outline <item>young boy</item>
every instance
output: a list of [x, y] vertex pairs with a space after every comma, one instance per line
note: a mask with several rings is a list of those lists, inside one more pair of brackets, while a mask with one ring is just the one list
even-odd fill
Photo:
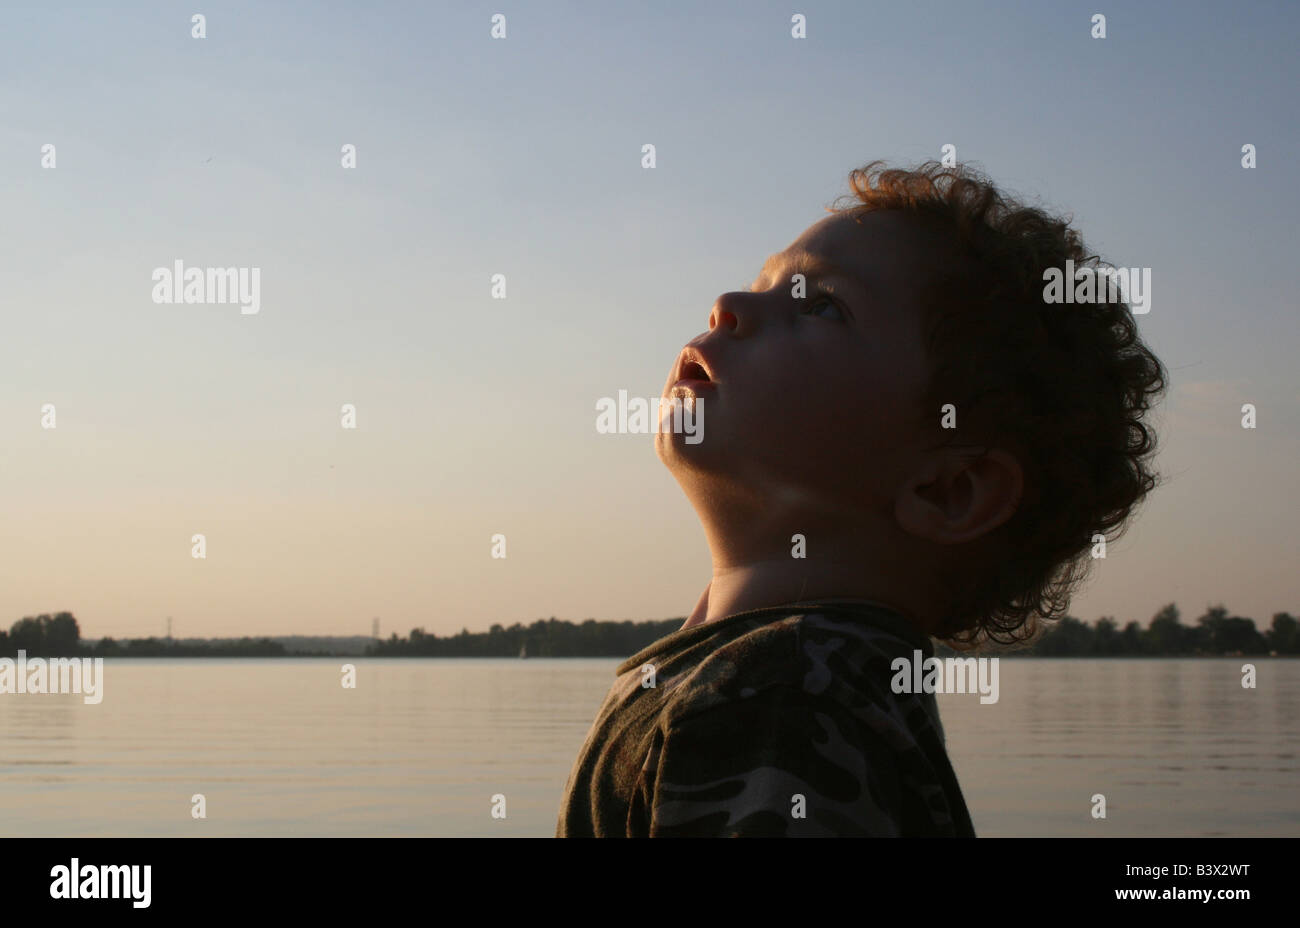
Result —
[[1038, 618], [1059, 617], [1088, 568], [1094, 532], [1114, 537], [1157, 479], [1147, 466], [1156, 436], [1141, 420], [1164, 387], [1165, 369], [1139, 338], [1123, 299], [1056, 305], [1044, 287], [1050, 268], [1098, 266], [1067, 222], [1013, 201], [969, 168], [887, 169], [878, 162], [850, 174], [854, 197], [766, 262], [752, 288], [717, 298], [704, 333], [684, 347], [665, 386], [665, 397], [703, 403], [708, 438], [693, 445], [671, 430], [656, 434], [656, 449], [701, 518], [712, 556], [713, 578], [684, 626], [623, 663], [572, 770], [558, 824], [558, 836], [975, 836], [972, 822], [948, 758], [934, 694], [893, 692], [894, 659], [932, 656], [932, 636], [959, 647], [1032, 638]]

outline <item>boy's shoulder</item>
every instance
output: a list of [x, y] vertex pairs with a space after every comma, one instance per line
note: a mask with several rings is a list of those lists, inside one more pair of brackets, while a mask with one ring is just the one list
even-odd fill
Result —
[[649, 835], [747, 834], [872, 835], [972, 834], [969, 817], [946, 755], [943, 732], [933, 694], [893, 693], [894, 661], [933, 655], [930, 640], [895, 612], [869, 605], [835, 604], [773, 610], [721, 620], [713, 631], [681, 630], [620, 667], [630, 677], [653, 669], [660, 694], [649, 699], [646, 711], [627, 716], [633, 726], [647, 725], [628, 821], [641, 822]]
[[778, 606], [674, 631], [623, 663], [571, 774], [557, 835], [873, 835], [972, 834], [969, 817], [947, 758], [933, 694], [893, 693], [894, 660], [934, 654], [930, 640], [897, 613], [869, 603]]
[[893, 663], [901, 656], [911, 661], [919, 650], [923, 659], [934, 654], [929, 638], [891, 609], [865, 602], [776, 607], [721, 619], [711, 631], [708, 624], [676, 632], [622, 664], [618, 673], [656, 674], [656, 684], [667, 687], [660, 719], [669, 723], [776, 688], [823, 698], [851, 708], [895, 703], [890, 687]]

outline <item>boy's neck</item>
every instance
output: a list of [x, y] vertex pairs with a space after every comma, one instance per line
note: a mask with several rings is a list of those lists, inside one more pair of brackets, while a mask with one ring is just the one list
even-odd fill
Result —
[[799, 560], [792, 563], [789, 557], [776, 560], [758, 561], [727, 567], [715, 566], [713, 577], [683, 628], [690, 627], [756, 609], [800, 603], [839, 601], [873, 601], [894, 610], [923, 632], [929, 633], [931, 624], [891, 596], [874, 590], [861, 563], [843, 564], [821, 561]]

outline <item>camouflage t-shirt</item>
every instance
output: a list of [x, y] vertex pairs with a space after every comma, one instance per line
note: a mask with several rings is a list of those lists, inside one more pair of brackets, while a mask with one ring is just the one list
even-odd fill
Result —
[[890, 685], [895, 657], [933, 656], [931, 640], [891, 609], [874, 603], [856, 602], [775, 607], [747, 612], [673, 632], [621, 664], [569, 776], [556, 836], [975, 836], [971, 820], [944, 746], [944, 738], [934, 694], [894, 694]]

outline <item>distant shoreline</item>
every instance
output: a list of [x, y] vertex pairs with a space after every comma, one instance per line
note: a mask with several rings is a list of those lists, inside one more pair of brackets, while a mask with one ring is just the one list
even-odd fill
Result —
[[[488, 631], [440, 636], [415, 628], [405, 637], [291, 635], [208, 639], [157, 637], [117, 640], [112, 638], [82, 639], [76, 618], [68, 612], [24, 618], [0, 635], [0, 657], [15, 657], [20, 649], [30, 657], [155, 658], [390, 658], [413, 657], [462, 658], [592, 658], [622, 661], [682, 628], [686, 617], [644, 622], [540, 619], [528, 625], [492, 625]], [[1224, 606], [1211, 607], [1192, 627], [1181, 624], [1176, 606], [1172, 603], [1161, 609], [1146, 628], [1131, 620], [1121, 629], [1115, 620], [1105, 616], [1092, 625], [1067, 615], [1045, 623], [1045, 630], [1030, 647], [988, 644], [976, 650], [962, 652], [935, 641], [935, 655], [948, 657], [1065, 658], [1251, 658], [1300, 656], [1300, 623], [1288, 613], [1275, 613], [1270, 629], [1261, 633], [1252, 619], [1230, 615]]]

